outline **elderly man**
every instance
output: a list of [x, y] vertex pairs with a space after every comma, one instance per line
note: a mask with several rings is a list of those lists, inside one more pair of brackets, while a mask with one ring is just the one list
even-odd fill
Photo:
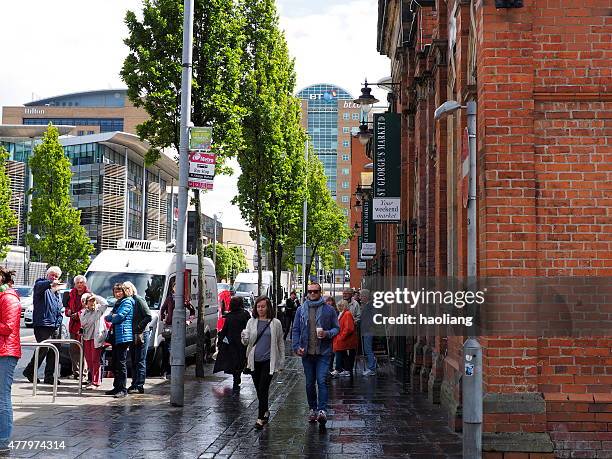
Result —
[[[70, 338], [80, 342], [81, 334], [80, 312], [84, 306], [81, 301], [81, 298], [84, 293], [90, 293], [86, 278], [82, 275], [76, 275], [73, 280], [74, 287], [69, 291], [68, 303], [64, 314], [70, 319], [69, 324], [69, 328]], [[70, 356], [72, 364], [72, 371], [74, 379], [79, 379], [80, 369], [80, 354], [78, 344], [70, 344]], [[86, 369], [82, 370], [86, 373]]]
[[353, 289], [349, 287], [349, 288], [344, 289], [342, 294], [344, 299], [349, 305], [349, 309], [355, 321], [355, 323], [359, 323], [361, 319], [361, 308], [359, 303], [353, 298], [353, 293], [354, 295]]
[[[55, 265], [47, 269], [46, 278], [41, 278], [36, 281], [33, 288], [33, 321], [34, 335], [37, 342], [41, 342], [47, 339], [54, 338], [60, 338], [60, 327], [62, 320], [62, 316], [61, 309], [62, 305], [58, 291], [62, 284], [59, 279], [62, 273], [61, 269]], [[46, 356], [46, 362], [44, 384], [53, 384], [54, 374], [55, 356], [53, 352], [47, 352], [48, 349], [43, 347], [39, 352], [39, 367]], [[23, 375], [32, 383], [35, 374], [34, 363], [34, 356], [25, 369]]]

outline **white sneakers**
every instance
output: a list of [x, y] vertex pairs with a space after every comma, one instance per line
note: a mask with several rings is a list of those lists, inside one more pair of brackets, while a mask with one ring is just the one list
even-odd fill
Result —
[[346, 370], [345, 370], [343, 371], [338, 373], [338, 376], [341, 377], [350, 377], [352, 373]]
[[376, 372], [368, 369], [361, 374], [364, 376], [375, 376], [376, 374]]

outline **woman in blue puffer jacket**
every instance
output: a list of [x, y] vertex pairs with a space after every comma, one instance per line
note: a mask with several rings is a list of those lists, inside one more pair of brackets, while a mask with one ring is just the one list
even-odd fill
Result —
[[111, 334], [112, 354], [112, 362], [114, 378], [113, 389], [105, 392], [108, 395], [112, 395], [116, 398], [124, 398], [127, 394], [126, 382], [127, 380], [127, 354], [128, 348], [133, 339], [132, 328], [134, 301], [132, 297], [128, 295], [122, 283], [116, 283], [113, 288], [113, 293], [116, 300], [115, 304], [110, 314], [105, 317], [106, 321], [112, 324]]

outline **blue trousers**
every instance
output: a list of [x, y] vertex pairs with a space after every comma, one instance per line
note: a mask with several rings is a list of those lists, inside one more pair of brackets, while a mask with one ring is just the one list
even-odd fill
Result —
[[14, 372], [18, 359], [11, 356], [2, 356], [0, 359], [0, 449], [7, 448], [12, 431], [13, 423], [13, 414], [11, 398], [11, 389], [13, 381]]
[[328, 390], [326, 378], [329, 370], [330, 360], [330, 355], [305, 355], [302, 359], [306, 382], [306, 390], [309, 408], [317, 411], [320, 410], [327, 411], [328, 395]]
[[373, 350], [373, 336], [364, 335], [362, 336], [363, 344], [363, 350], [367, 360], [367, 364], [368, 370], [376, 371], [376, 361]]
[[135, 340], [130, 344], [130, 348], [132, 364], [132, 378], [131, 387], [140, 387], [144, 386], [146, 375], [146, 358], [151, 334], [151, 330], [148, 330], [143, 333], [143, 339], [144, 343], [140, 345], [136, 344]]

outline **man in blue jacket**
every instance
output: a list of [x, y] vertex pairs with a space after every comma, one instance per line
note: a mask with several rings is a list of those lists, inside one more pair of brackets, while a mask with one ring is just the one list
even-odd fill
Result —
[[317, 283], [310, 283], [307, 290], [307, 300], [298, 308], [294, 319], [292, 331], [292, 349], [297, 355], [301, 356], [306, 380], [306, 388], [309, 410], [308, 422], [318, 421], [320, 425], [324, 426], [327, 420], [327, 413], [328, 391], [326, 379], [329, 367], [330, 356], [332, 352], [332, 340], [339, 332], [339, 325], [337, 315], [334, 309], [325, 303], [321, 296], [321, 286]]
[[[61, 269], [55, 265], [47, 269], [46, 278], [41, 278], [36, 281], [33, 288], [33, 321], [34, 335], [37, 342], [41, 342], [47, 339], [54, 338], [52, 339], [60, 338], [60, 328], [62, 321], [62, 305], [58, 289], [62, 285], [59, 279], [62, 273]], [[54, 374], [55, 356], [54, 352], [47, 352], [48, 348], [42, 347], [39, 352], [38, 367], [46, 357], [46, 363], [44, 381], [45, 384], [53, 384]], [[34, 368], [34, 356], [25, 369], [23, 375], [32, 383], [35, 373]]]

